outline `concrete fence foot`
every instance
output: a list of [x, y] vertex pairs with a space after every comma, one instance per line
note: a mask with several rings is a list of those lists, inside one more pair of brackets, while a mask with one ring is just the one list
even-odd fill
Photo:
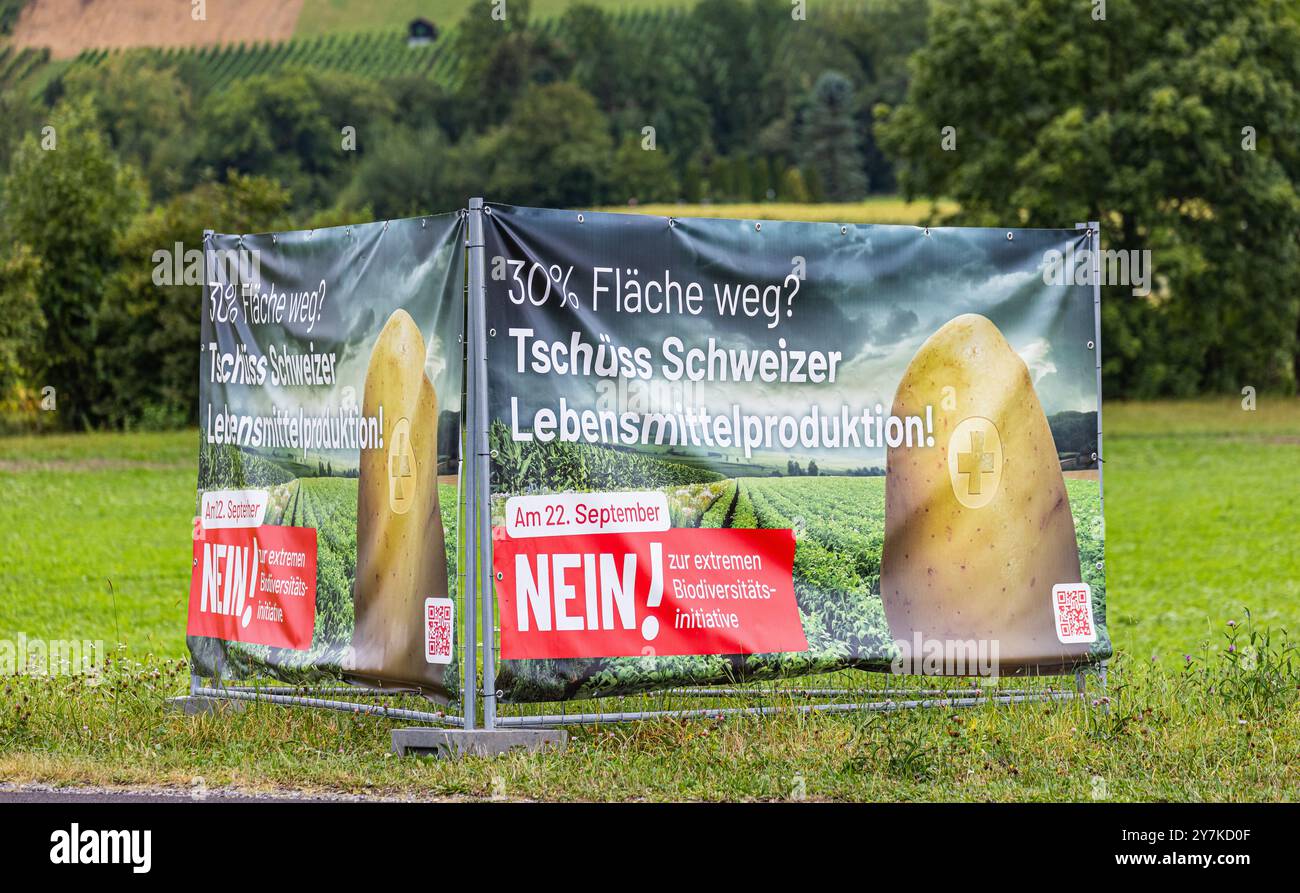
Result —
[[186, 695], [166, 699], [166, 710], [182, 713], [188, 716], [206, 715], [224, 711], [234, 712], [244, 711], [248, 703], [244, 701], [214, 698], [202, 696]]
[[569, 736], [567, 731], [547, 729], [475, 730], [470, 731], [415, 727], [392, 730], [392, 751], [399, 756], [427, 756], [441, 759], [465, 756], [497, 756], [517, 749], [529, 752], [538, 752], [548, 749], [565, 750]]

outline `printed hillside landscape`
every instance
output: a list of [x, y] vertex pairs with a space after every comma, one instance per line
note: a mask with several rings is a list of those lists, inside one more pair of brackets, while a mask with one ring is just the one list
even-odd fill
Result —
[[[794, 570], [795, 591], [809, 651], [803, 654], [593, 659], [557, 661], [502, 661], [497, 679], [512, 702], [600, 697], [644, 691], [681, 677], [695, 683], [744, 682], [784, 678], [831, 670], [845, 665], [872, 670], [887, 670], [894, 655], [894, 639], [886, 622], [880, 595], [880, 569], [885, 530], [883, 469], [869, 476], [822, 475], [791, 462], [784, 475], [775, 468], [750, 472], [759, 476], [725, 477], [704, 463], [686, 464], [626, 450], [562, 442], [520, 444], [511, 440], [503, 423], [493, 424], [493, 523], [503, 525], [506, 498], [520, 493], [659, 489], [667, 498], [673, 528], [753, 528], [792, 529], [796, 535]], [[1091, 586], [1097, 625], [1106, 629], [1105, 547], [1099, 485], [1093, 473], [1066, 481], [1083, 578]], [[1103, 634], [1094, 649], [1107, 655], [1111, 647]]]
[[[234, 448], [204, 449], [200, 453], [199, 491], [260, 486], [269, 489], [269, 504], [264, 524], [313, 528], [318, 532], [316, 616], [312, 646], [307, 652], [231, 643], [220, 649], [214, 640], [194, 639], [198, 664], [214, 674], [222, 667], [234, 678], [250, 678], [264, 672], [285, 682], [300, 684], [327, 679], [342, 680], [354, 631], [354, 594], [357, 566], [358, 483], [355, 474], [344, 477], [307, 476], [291, 478], [280, 466], [265, 462]], [[439, 507], [447, 548], [448, 578], [454, 592], [458, 551], [458, 487], [454, 484], [439, 484]], [[458, 682], [454, 662], [446, 677], [453, 690]]]

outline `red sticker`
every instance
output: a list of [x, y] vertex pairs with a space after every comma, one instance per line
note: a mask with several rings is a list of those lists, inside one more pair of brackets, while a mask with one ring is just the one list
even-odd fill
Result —
[[263, 525], [255, 528], [206, 529], [202, 538], [194, 541], [187, 634], [299, 650], [310, 650], [314, 633], [316, 598], [317, 534], [314, 528]]
[[792, 583], [795, 537], [789, 529], [673, 529], [657, 532], [563, 536], [511, 539], [502, 527], [494, 529], [494, 563], [500, 607], [502, 658], [514, 659], [799, 652], [808, 650]]

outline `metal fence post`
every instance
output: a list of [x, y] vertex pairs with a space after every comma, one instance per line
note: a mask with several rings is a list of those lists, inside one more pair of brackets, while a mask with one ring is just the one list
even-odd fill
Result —
[[[213, 229], [204, 229], [202, 237], [204, 263], [203, 270], [204, 281], [200, 288], [200, 309], [201, 313], [209, 284], [215, 280], [215, 274], [214, 253], [212, 244], [215, 234]], [[190, 663], [190, 696], [194, 697], [203, 684], [203, 680], [194, 670], [194, 662], [191, 654]], [[202, 514], [201, 496], [196, 503], [196, 512]], [[200, 344], [200, 357], [206, 345]], [[202, 388], [202, 371], [200, 377], [199, 387]], [[202, 358], [199, 365], [202, 370]], [[201, 417], [199, 423], [202, 428]], [[200, 408], [200, 418], [202, 413]]]
[[471, 200], [467, 218], [466, 246], [467, 250], [465, 404], [462, 408], [465, 418], [465, 437], [461, 447], [469, 456], [462, 456], [460, 470], [465, 477], [460, 491], [465, 494], [462, 539], [464, 549], [460, 560], [468, 563], [462, 569], [464, 576], [462, 698], [463, 728], [467, 731], [474, 730], [477, 720], [477, 593], [478, 589], [477, 534], [477, 480], [478, 464], [476, 454], [477, 402], [474, 395], [481, 388], [478, 379], [477, 349], [473, 335], [476, 310], [473, 297], [481, 270], [475, 260], [481, 261], [483, 246], [480, 212], [475, 210], [475, 200]]
[[1093, 221], [1086, 224], [1078, 223], [1075, 228], [1087, 228], [1091, 234], [1092, 267], [1094, 315], [1094, 351], [1098, 399], [1097, 442], [1097, 464], [1100, 506], [1104, 525], [1104, 493], [1103, 468], [1104, 462], [1102, 420], [1101, 302], [1101, 278], [1102, 270], [1101, 259], [1100, 221]]
[[472, 458], [476, 468], [472, 501], [476, 507], [476, 526], [479, 596], [481, 614], [483, 726], [490, 731], [496, 727], [495, 634], [492, 547], [492, 524], [490, 500], [490, 449], [487, 386], [487, 342], [485, 260], [485, 243], [483, 229], [484, 199], [475, 197], [469, 201], [470, 254], [469, 259], [470, 364], [475, 367], [474, 379], [476, 385], [468, 397], [474, 405], [473, 424], [470, 429]]
[[[1094, 334], [1093, 349], [1096, 369], [1097, 401], [1097, 454], [1096, 463], [1098, 478], [1099, 511], [1102, 519], [1103, 551], [1105, 538], [1104, 493], [1104, 463], [1102, 411], [1101, 308], [1101, 281], [1102, 267], [1100, 229], [1100, 221], [1092, 221], [1085, 223], [1075, 223], [1076, 229], [1086, 229], [1089, 234], [1089, 246], [1092, 256], [1092, 274], [1094, 321]], [[1098, 673], [1102, 696], [1107, 694], [1107, 670], [1106, 661], [1101, 661]], [[1103, 700], [1103, 709], [1108, 712], [1108, 704]], [[1103, 567], [1099, 569], [1104, 575], [1105, 569], [1103, 561]]]

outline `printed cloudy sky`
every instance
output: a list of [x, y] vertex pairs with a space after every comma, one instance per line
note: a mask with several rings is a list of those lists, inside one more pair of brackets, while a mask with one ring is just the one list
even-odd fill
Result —
[[[837, 385], [712, 384], [703, 396], [711, 410], [736, 402], [746, 411], [803, 413], [812, 402], [835, 410], [842, 404], [890, 407], [901, 376], [920, 345], [949, 319], [964, 313], [980, 313], [994, 322], [1028, 367], [1046, 414], [1097, 409], [1096, 353], [1086, 346], [1095, 336], [1091, 287], [1046, 285], [1041, 272], [1047, 250], [1079, 246], [1083, 235], [1075, 230], [1015, 230], [1009, 241], [1006, 230], [922, 228], [766, 222], [756, 231], [754, 222], [682, 220], [670, 228], [664, 219], [590, 213], [579, 229], [570, 213], [501, 208], [488, 227], [488, 253], [575, 267], [572, 282], [582, 304], [581, 310], [551, 306], [529, 313], [526, 321], [541, 337], [564, 338], [577, 327], [594, 343], [605, 332], [618, 343], [650, 346], [657, 360], [662, 339], [675, 334], [691, 346], [704, 347], [712, 336], [724, 347], [775, 347], [782, 336], [791, 348], [843, 352]], [[606, 300], [599, 313], [590, 312], [589, 271], [595, 265], [631, 268], [658, 279], [668, 267], [683, 284], [693, 276], [705, 286], [705, 313], [687, 318], [614, 313]], [[797, 257], [805, 259], [806, 277], [792, 304], [793, 313], [771, 329], [763, 318], [738, 322], [719, 318], [712, 303], [713, 283], [781, 283]], [[559, 396], [590, 406], [591, 382], [569, 377], [503, 375], [492, 401], [495, 413], [508, 412], [510, 394], [526, 409], [555, 404]], [[523, 316], [509, 313], [502, 285], [489, 284], [490, 321], [503, 332]], [[514, 344], [499, 336], [493, 341], [494, 367], [512, 374]]]
[[[407, 311], [417, 323], [426, 344], [425, 371], [435, 389], [441, 410], [459, 411], [461, 376], [459, 357], [462, 318], [460, 301], [463, 249], [459, 220], [454, 214], [426, 218], [320, 230], [244, 237], [245, 246], [260, 251], [263, 291], [273, 284], [277, 293], [317, 289], [323, 279], [327, 287], [322, 319], [308, 331], [303, 325], [239, 325], [233, 333], [228, 327], [217, 333], [224, 349], [231, 350], [236, 338], [264, 353], [285, 343], [298, 351], [333, 352], [337, 357], [337, 388], [210, 387], [212, 398], [218, 405], [226, 399], [233, 410], [265, 414], [272, 407], [311, 414], [334, 412], [350, 398], [360, 406], [372, 347], [389, 317], [399, 308]], [[231, 239], [218, 237], [219, 247]], [[210, 335], [205, 321], [205, 340]]]

